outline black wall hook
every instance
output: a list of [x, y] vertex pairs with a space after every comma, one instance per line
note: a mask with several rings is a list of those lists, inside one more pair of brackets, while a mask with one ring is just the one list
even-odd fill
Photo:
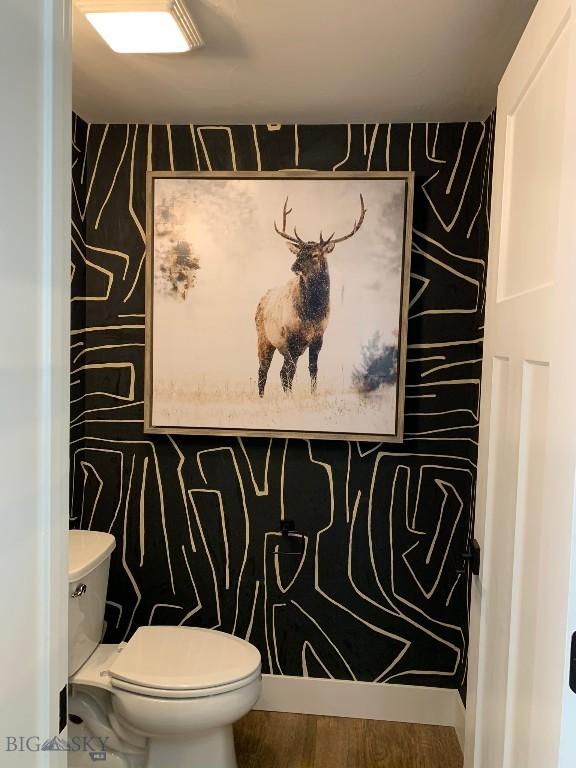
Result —
[[280, 520], [281, 543], [277, 546], [275, 554], [280, 555], [302, 555], [304, 551], [304, 544], [305, 540], [304, 535], [296, 531], [295, 522], [291, 520]]

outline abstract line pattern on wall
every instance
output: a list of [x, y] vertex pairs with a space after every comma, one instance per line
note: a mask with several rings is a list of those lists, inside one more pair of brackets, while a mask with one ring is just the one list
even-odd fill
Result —
[[[281, 674], [455, 687], [462, 683], [466, 665], [468, 578], [458, 571], [473, 519], [493, 122], [443, 125], [219, 126], [88, 125], [74, 117], [71, 387], [71, 526], [111, 531], [119, 542], [112, 561], [107, 611], [107, 642], [123, 641], [141, 624], [186, 624], [217, 628], [250, 639], [262, 652], [264, 671]], [[285, 440], [151, 436], [143, 433], [145, 199], [146, 170], [292, 170], [415, 170], [416, 176], [404, 444], [397, 445]], [[294, 520], [305, 541], [303, 555], [278, 555], [280, 518]]]

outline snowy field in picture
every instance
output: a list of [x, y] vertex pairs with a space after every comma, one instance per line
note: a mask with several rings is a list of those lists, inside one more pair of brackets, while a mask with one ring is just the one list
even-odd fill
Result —
[[395, 435], [398, 404], [399, 351], [407, 180], [403, 179], [234, 178], [154, 178], [153, 235], [151, 301], [152, 317], [151, 375], [151, 428], [281, 432], [378, 436]]

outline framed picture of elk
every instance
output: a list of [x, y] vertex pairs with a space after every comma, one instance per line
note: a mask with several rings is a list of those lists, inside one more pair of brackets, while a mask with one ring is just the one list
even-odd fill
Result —
[[403, 423], [413, 190], [413, 173], [291, 171], [270, 173], [186, 172], [152, 172], [148, 173], [145, 430], [154, 433], [218, 434], [343, 439], [399, 442], [403, 436]]

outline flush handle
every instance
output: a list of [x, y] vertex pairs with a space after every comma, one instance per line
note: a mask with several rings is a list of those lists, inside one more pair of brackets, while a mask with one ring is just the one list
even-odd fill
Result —
[[80, 583], [75, 589], [71, 595], [72, 598], [76, 598], [81, 596], [85, 594], [87, 590], [87, 587], [85, 583]]

